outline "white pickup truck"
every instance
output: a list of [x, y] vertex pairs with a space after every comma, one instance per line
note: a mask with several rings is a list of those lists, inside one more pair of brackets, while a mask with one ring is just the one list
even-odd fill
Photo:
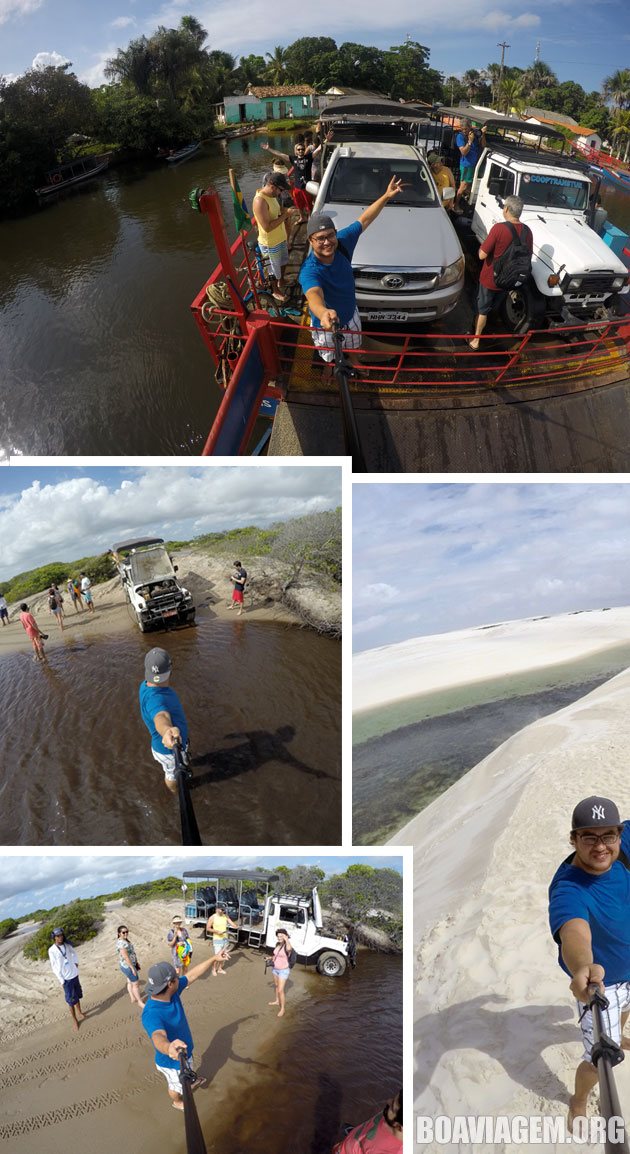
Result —
[[521, 221], [529, 226], [533, 235], [532, 277], [527, 286], [508, 292], [505, 305], [505, 318], [510, 328], [524, 330], [543, 321], [567, 325], [583, 323], [585, 319], [605, 319], [612, 314], [618, 299], [629, 291], [630, 276], [627, 268], [590, 225], [592, 184], [584, 164], [569, 157], [524, 148], [507, 140], [483, 149], [475, 171], [469, 202], [472, 209], [472, 230], [482, 246], [493, 224], [503, 220], [502, 208], [505, 197], [515, 193], [525, 202]]

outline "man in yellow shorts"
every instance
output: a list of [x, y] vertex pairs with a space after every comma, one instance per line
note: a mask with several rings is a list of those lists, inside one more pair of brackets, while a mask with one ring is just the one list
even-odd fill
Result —
[[263, 259], [270, 269], [272, 277], [276, 280], [276, 290], [272, 293], [279, 302], [285, 301], [286, 286], [284, 278], [286, 267], [288, 263], [288, 248], [286, 222], [291, 210], [280, 206], [277, 196], [281, 191], [289, 191], [289, 184], [286, 176], [282, 173], [270, 171], [264, 175], [262, 187], [257, 190], [252, 206], [253, 212], [258, 228], [258, 243]]
[[226, 907], [218, 902], [214, 913], [209, 917], [206, 927], [206, 933], [212, 932], [214, 956], [212, 971], [213, 976], [225, 973], [224, 963], [229, 956], [228, 945], [227, 927], [238, 928], [238, 923], [233, 921], [227, 914]]

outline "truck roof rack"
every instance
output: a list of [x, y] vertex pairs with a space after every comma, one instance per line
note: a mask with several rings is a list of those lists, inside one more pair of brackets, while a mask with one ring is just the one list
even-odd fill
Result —
[[529, 148], [504, 139], [488, 142], [488, 146], [493, 152], [506, 157], [510, 167], [514, 162], [533, 162], [543, 166], [561, 168], [576, 172], [582, 175], [590, 176], [588, 165], [584, 162], [569, 155], [546, 152], [542, 152], [535, 148]]

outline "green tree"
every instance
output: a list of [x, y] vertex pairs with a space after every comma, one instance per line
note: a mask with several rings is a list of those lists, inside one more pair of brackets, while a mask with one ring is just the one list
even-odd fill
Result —
[[272, 85], [285, 85], [287, 78], [286, 50], [280, 46], [276, 46], [272, 53], [265, 53], [268, 61], [265, 72], [265, 80]]
[[541, 89], [546, 89], [558, 84], [558, 78], [551, 68], [543, 60], [536, 60], [524, 72], [522, 78], [522, 91], [525, 97], [531, 99], [533, 93]]
[[504, 76], [501, 87], [499, 103], [499, 111], [503, 112], [509, 115], [513, 112], [520, 116], [524, 110], [526, 103], [520, 79], [517, 79]]
[[346, 85], [380, 93], [386, 93], [389, 87], [385, 53], [379, 49], [362, 45], [352, 42], [345, 42], [340, 47], [338, 52], [331, 54], [329, 79], [331, 84]]
[[327, 902], [334, 900], [342, 912], [351, 920], [355, 922], [363, 920], [373, 911], [382, 911], [396, 916], [402, 912], [402, 876], [395, 870], [388, 868], [379, 869], [366, 865], [357, 863], [348, 867], [344, 874], [336, 875], [326, 881], [323, 891]]
[[442, 99], [443, 89], [443, 78], [441, 74], [427, 66], [431, 50], [414, 41], [408, 40], [402, 45], [392, 46], [386, 54], [386, 61], [389, 84], [389, 96], [395, 100], [420, 100], [428, 103]]
[[0, 939], [3, 939], [16, 931], [18, 927], [18, 923], [13, 917], [0, 921]]
[[237, 67], [238, 81], [242, 88], [246, 88], [249, 86], [261, 86], [264, 82], [264, 78], [266, 67], [264, 57], [251, 54], [246, 57], [241, 57]]
[[23, 951], [25, 957], [35, 960], [44, 960], [51, 944], [51, 930], [60, 925], [64, 930], [65, 936], [75, 946], [92, 939], [97, 935], [104, 911], [104, 898], [97, 899], [77, 900], [66, 906], [56, 908], [52, 911], [48, 911], [48, 920], [26, 944]]
[[617, 109], [625, 109], [630, 103], [630, 69], [620, 69], [605, 79], [602, 86], [605, 99]]
[[104, 74], [108, 79], [125, 83], [141, 95], [149, 95], [154, 84], [156, 63], [151, 46], [146, 37], [143, 36], [130, 42], [126, 49], [120, 49], [114, 58], [108, 60], [104, 68]]
[[617, 155], [620, 157], [623, 149], [623, 160], [627, 161], [630, 150], [630, 111], [624, 110], [617, 110], [614, 114], [612, 120], [612, 135], [617, 151]]
[[329, 75], [330, 69], [337, 53], [337, 48], [335, 40], [329, 37], [305, 37], [297, 40], [286, 49], [285, 58], [286, 73], [288, 82], [292, 84], [307, 84], [314, 85], [323, 80]]

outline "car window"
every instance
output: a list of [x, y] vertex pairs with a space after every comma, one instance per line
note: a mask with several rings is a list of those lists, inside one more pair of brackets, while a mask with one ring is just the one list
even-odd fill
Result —
[[383, 194], [393, 176], [400, 177], [404, 186], [402, 192], [390, 203], [394, 205], [413, 206], [436, 204], [436, 196], [426, 166], [419, 160], [374, 159], [370, 160], [357, 157], [341, 157], [337, 162], [326, 198], [327, 202], [369, 205]]
[[489, 178], [489, 182], [492, 182], [492, 193], [503, 198], [514, 193], [515, 184], [514, 173], [510, 170], [498, 164], [492, 164], [490, 168]]
[[540, 173], [524, 173], [520, 181], [519, 194], [525, 203], [537, 206], [567, 208], [578, 210], [584, 210], [588, 203], [588, 186], [584, 181], [577, 179], [565, 178], [555, 175]]

